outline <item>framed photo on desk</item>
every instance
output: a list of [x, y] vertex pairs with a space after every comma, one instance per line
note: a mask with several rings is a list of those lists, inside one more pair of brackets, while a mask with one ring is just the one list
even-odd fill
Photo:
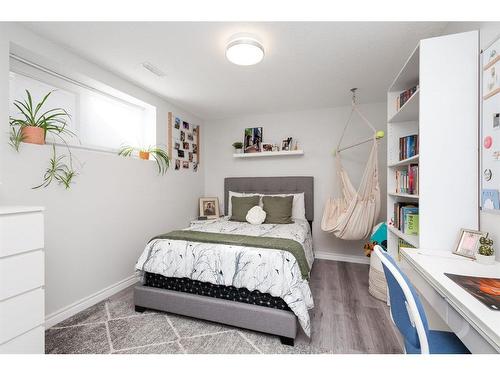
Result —
[[478, 231], [465, 229], [461, 229], [459, 237], [453, 253], [459, 255], [469, 258], [474, 259], [476, 258], [476, 254], [479, 247], [479, 241], [481, 237], [487, 237], [489, 233]]

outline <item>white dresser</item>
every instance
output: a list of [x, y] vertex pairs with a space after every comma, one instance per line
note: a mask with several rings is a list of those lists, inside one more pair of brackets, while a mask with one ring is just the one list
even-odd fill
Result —
[[4, 207], [0, 206], [0, 353], [44, 353], [44, 233], [43, 207], [26, 207], [20, 206]]

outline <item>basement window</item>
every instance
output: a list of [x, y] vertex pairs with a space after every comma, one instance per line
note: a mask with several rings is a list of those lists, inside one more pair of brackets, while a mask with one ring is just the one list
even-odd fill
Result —
[[[10, 61], [9, 92], [9, 111], [11, 116], [18, 117], [20, 112], [14, 105], [14, 100], [24, 101], [27, 90], [32, 94], [34, 104], [39, 102], [48, 92], [52, 92], [42, 109], [63, 108], [72, 116], [68, 122], [68, 128], [76, 134], [78, 138], [66, 137], [68, 144], [73, 147], [102, 151], [115, 152], [123, 145], [128, 145], [136, 147], [146, 147], [156, 144], [156, 107], [110, 88], [111, 93], [90, 86], [67, 77], [30, 61], [11, 55]], [[60, 141], [47, 139], [48, 143], [60, 143]]]

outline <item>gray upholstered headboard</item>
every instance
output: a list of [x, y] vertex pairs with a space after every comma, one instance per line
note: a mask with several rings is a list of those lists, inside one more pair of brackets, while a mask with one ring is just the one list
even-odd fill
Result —
[[311, 223], [314, 218], [314, 178], [310, 176], [291, 176], [289, 177], [235, 177], [225, 178], [224, 183], [224, 214], [228, 215], [228, 203], [229, 191], [247, 193], [275, 194], [298, 193], [304, 192], [305, 200], [305, 209], [306, 219]]

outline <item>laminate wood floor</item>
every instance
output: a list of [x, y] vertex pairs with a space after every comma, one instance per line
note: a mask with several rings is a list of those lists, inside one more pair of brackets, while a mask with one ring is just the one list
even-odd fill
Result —
[[297, 342], [305, 341], [334, 353], [403, 353], [403, 342], [399, 333], [390, 319], [389, 308], [386, 303], [377, 299], [368, 293], [368, 265], [324, 260], [315, 260], [312, 270], [310, 284], [315, 304], [314, 309], [310, 311], [312, 332], [310, 340], [302, 333], [298, 336]]
[[364, 265], [324, 260], [316, 260], [313, 266], [310, 283], [316, 307], [310, 311], [312, 334], [310, 339], [301, 331], [293, 347], [282, 345], [278, 337], [157, 311], [135, 312], [132, 288], [128, 288], [48, 329], [46, 333], [46, 353], [117, 353], [195, 353], [265, 353], [272, 354], [285, 353], [289, 354], [338, 353], [402, 353], [402, 342], [390, 319], [387, 305], [368, 294], [368, 266]]

